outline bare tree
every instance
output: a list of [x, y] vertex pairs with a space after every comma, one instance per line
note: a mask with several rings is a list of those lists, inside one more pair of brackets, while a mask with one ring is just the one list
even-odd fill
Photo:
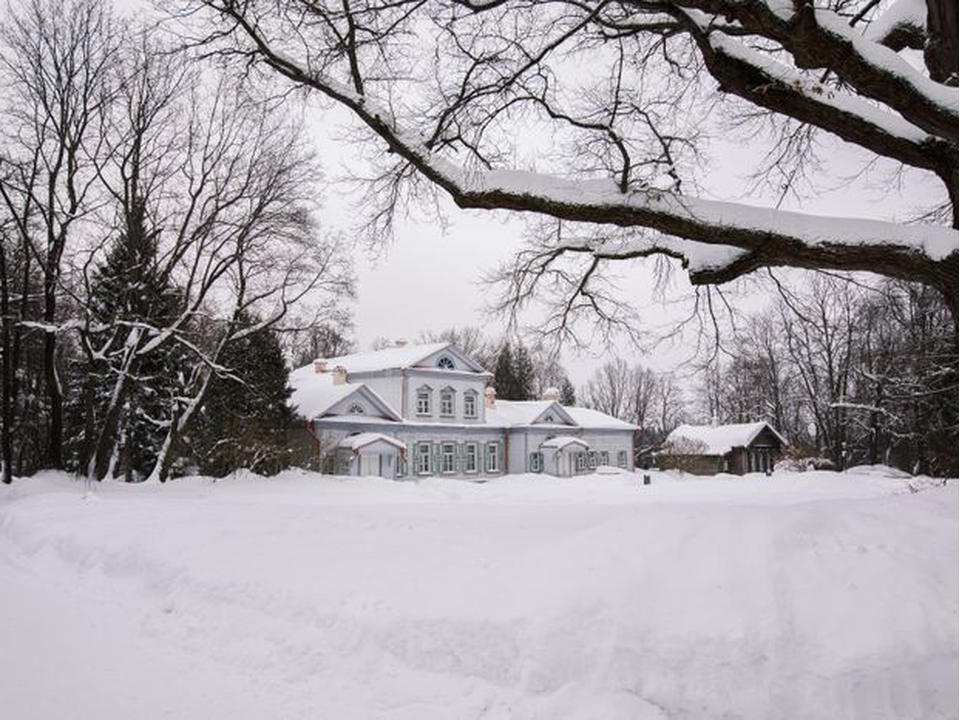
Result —
[[0, 31], [0, 70], [5, 91], [1, 111], [9, 137], [0, 163], [11, 167], [0, 175], [0, 195], [20, 237], [42, 272], [42, 312], [39, 319], [44, 335], [43, 358], [44, 382], [49, 408], [49, 434], [46, 445], [47, 465], [58, 468], [63, 466], [63, 389], [57, 368], [58, 338], [58, 311], [64, 255], [78, 225], [91, 210], [91, 197], [103, 153], [101, 123], [104, 107], [110, 100], [109, 74], [116, 59], [118, 35], [111, 26], [111, 18], [100, 0], [30, 0], [12, 12]]
[[609, 361], [599, 368], [589, 380], [579, 394], [587, 406], [615, 417], [626, 419], [631, 413], [630, 403], [632, 399], [632, 384], [633, 372], [625, 360], [618, 357]]
[[423, 343], [447, 342], [452, 343], [466, 355], [474, 359], [482, 366], [491, 369], [495, 364], [499, 347], [485, 336], [481, 328], [473, 326], [463, 326], [462, 328], [451, 327], [438, 332], [422, 332], [419, 339]]
[[[928, 12], [907, 18], [875, 1], [775, 4], [757, 0], [578, 1], [475, 0], [305, 3], [294, 0], [184, 0], [185, 19], [196, 22], [198, 5], [209, 10], [207, 26], [184, 25], [198, 43], [249, 66], [262, 66], [351, 110], [382, 150], [382, 170], [371, 186], [376, 230], [388, 229], [397, 202], [429, 185], [449, 194], [460, 207], [531, 212], [559, 221], [516, 266], [522, 303], [533, 287], [563, 285], [569, 307], [600, 310], [617, 296], [604, 287], [602, 269], [614, 261], [662, 254], [681, 259], [695, 284], [719, 284], [761, 268], [784, 266], [879, 273], [936, 287], [946, 298], [957, 322], [957, 31], [955, 2], [927, 0]], [[938, 180], [943, 201], [926, 216], [944, 224], [909, 224], [877, 219], [829, 218], [743, 204], [716, 202], [697, 195], [708, 128], [722, 117], [758, 138], [762, 128], [773, 128], [773, 143], [753, 173], [758, 180], [794, 192], [816, 171], [817, 139], [829, 137], [861, 148], [866, 163], [893, 169], [901, 166]], [[532, 127], [550, 128], [550, 145], [524, 156], [522, 146]], [[908, 47], [925, 49], [926, 70], [910, 65], [898, 53]]]
[[802, 297], [793, 297], [781, 306], [781, 321], [784, 327], [787, 355], [796, 369], [801, 387], [817, 431], [815, 442], [839, 467], [843, 467], [848, 424], [845, 403], [851, 392], [852, 370], [856, 328], [856, 302], [859, 289], [842, 279], [818, 276], [811, 281], [808, 292]]

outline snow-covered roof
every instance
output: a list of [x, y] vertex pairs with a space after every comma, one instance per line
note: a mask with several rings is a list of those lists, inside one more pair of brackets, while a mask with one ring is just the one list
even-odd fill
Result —
[[311, 364], [291, 371], [288, 382], [293, 390], [288, 403], [300, 415], [308, 419], [315, 419], [352, 394], [357, 392], [361, 393], [376, 406], [380, 406], [381, 411], [391, 420], [399, 420], [400, 416], [386, 401], [366, 384], [345, 382], [338, 384], [334, 382], [334, 372], [317, 373]]
[[[557, 404], [553, 401], [546, 400], [528, 401], [519, 401], [497, 400], [494, 407], [486, 410], [487, 423], [501, 425], [506, 427], [531, 424], [538, 418], [552, 405]], [[557, 424], [565, 424], [561, 422]]]
[[369, 445], [379, 442], [383, 442], [403, 450], [405, 446], [402, 442], [392, 437], [382, 433], [370, 432], [366, 432], [346, 437], [339, 443], [338, 447], [352, 449], [350, 450], [357, 451]]
[[436, 353], [452, 346], [450, 342], [416, 344], [389, 347], [379, 350], [353, 354], [331, 358], [326, 358], [327, 369], [331, 370], [338, 366], [344, 367], [348, 372], [364, 372], [408, 368]]
[[293, 390], [288, 403], [303, 417], [312, 419], [360, 388], [361, 385], [352, 383], [334, 384], [332, 373], [316, 373], [312, 364], [294, 370], [290, 373], [288, 382]]
[[596, 410], [578, 407], [564, 407], [564, 409], [580, 427], [592, 429], [608, 429], [637, 430], [638, 426]]
[[494, 408], [486, 410], [487, 424], [509, 427], [528, 425], [533, 424], [546, 415], [552, 407], [557, 417], [555, 424], [560, 425], [572, 424], [585, 429], [609, 429], [634, 430], [636, 426], [595, 410], [564, 406], [553, 400], [519, 401], [497, 400]]
[[585, 448], [589, 448], [589, 444], [580, 438], [572, 436], [556, 436], [543, 442], [540, 447], [550, 449], [561, 449], [571, 444], [578, 444]]
[[769, 429], [783, 444], [787, 444], [785, 439], [766, 421], [759, 422], [721, 425], [694, 425], [684, 424], [679, 426], [667, 437], [665, 444], [669, 445], [684, 440], [705, 444], [704, 455], [724, 455], [736, 447], [746, 447], [765, 429]]

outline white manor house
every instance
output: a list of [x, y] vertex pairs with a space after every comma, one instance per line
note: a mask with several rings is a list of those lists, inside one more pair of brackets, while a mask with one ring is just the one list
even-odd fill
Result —
[[493, 375], [449, 343], [409, 345], [400, 341], [396, 346], [377, 351], [319, 360], [291, 372], [291, 403], [305, 420], [313, 440], [314, 465], [328, 472], [345, 475], [367, 475], [398, 479], [437, 476], [480, 481], [509, 473], [541, 472], [564, 477], [592, 471], [600, 465], [614, 465], [632, 471], [634, 462], [633, 443], [636, 426], [594, 410], [560, 405], [556, 390], [547, 390], [545, 399], [533, 401], [499, 401], [490, 383]]

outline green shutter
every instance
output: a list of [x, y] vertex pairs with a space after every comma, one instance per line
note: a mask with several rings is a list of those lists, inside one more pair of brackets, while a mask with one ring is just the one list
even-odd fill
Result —
[[433, 453], [433, 475], [442, 475], [442, 445], [439, 443], [432, 443]]
[[497, 445], [498, 461], [498, 467], [501, 474], [505, 473], [504, 452], [504, 443], [498, 441]]

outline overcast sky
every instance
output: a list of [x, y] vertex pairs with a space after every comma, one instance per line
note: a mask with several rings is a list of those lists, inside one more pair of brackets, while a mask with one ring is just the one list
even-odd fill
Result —
[[[358, 247], [355, 257], [359, 283], [355, 314], [358, 345], [365, 349], [377, 337], [416, 339], [422, 331], [438, 331], [451, 326], [478, 325], [493, 337], [503, 334], [502, 324], [484, 314], [485, 299], [492, 290], [480, 282], [480, 276], [511, 256], [520, 247], [524, 221], [519, 214], [485, 211], [463, 211], [448, 201], [443, 204], [449, 224], [445, 230], [429, 218], [411, 217], [398, 223], [396, 241], [375, 258]], [[893, 219], [898, 214], [903, 217], [935, 196], [936, 186], [930, 181], [902, 188], [902, 200], [890, 202], [888, 176], [874, 173], [857, 179], [848, 187], [825, 191], [816, 198], [802, 204], [788, 199], [783, 208], [839, 216], [856, 216]], [[353, 199], [337, 178], [360, 167], [353, 147], [337, 139], [353, 121], [344, 110], [309, 110], [308, 118], [328, 179], [323, 216], [326, 223], [349, 234], [354, 220]], [[640, 310], [645, 329], [654, 334], [681, 316], [687, 306], [681, 303], [664, 304], [652, 293], [653, 261], [622, 263], [623, 289]], [[744, 175], [750, 168], [750, 148], [718, 140], [716, 157], [708, 188], [710, 198], [770, 205], [770, 199], [744, 197]], [[564, 352], [563, 361], [578, 388], [613, 351], [667, 371], [689, 356], [688, 347], [662, 347], [650, 355], [641, 356], [625, 340], [611, 351], [597, 346], [587, 355]], [[860, 168], [852, 150], [847, 151], [839, 141], [831, 141], [827, 170], [832, 179], [828, 184], [839, 185], [841, 177]], [[684, 272], [677, 267], [667, 296], [676, 300], [690, 294], [691, 287]], [[750, 293], [739, 297], [740, 308], [749, 309], [769, 301], [764, 294]]]
[[[416, 340], [422, 332], [469, 325], [481, 326], [491, 338], [503, 333], [503, 324], [484, 314], [485, 299], [491, 292], [479, 279], [519, 250], [524, 224], [521, 216], [504, 212], [462, 211], [445, 199], [446, 230], [427, 218], [411, 217], [398, 222], [395, 242], [374, 258], [359, 246], [355, 251], [358, 298], [353, 307], [358, 348], [365, 349], [377, 337]], [[891, 194], [888, 176], [866, 174], [845, 187], [829, 190], [830, 185], [839, 186], [842, 177], [858, 169], [865, 155], [834, 139], [824, 155], [826, 163], [824, 189], [816, 198], [799, 203], [787, 199], [782, 208], [826, 215], [902, 219], [938, 197], [934, 181], [912, 182]], [[355, 227], [354, 199], [338, 180], [346, 174], [363, 171], [354, 145], [340, 139], [355, 122], [344, 108], [322, 109], [314, 102], [307, 112], [307, 120], [326, 175], [323, 221], [328, 229], [350, 236]], [[713, 166], [707, 182], [707, 198], [771, 206], [770, 198], [744, 196], [744, 175], [752, 167], [751, 154], [757, 151], [756, 145], [733, 144], [718, 138], [713, 141]], [[635, 261], [620, 268], [623, 291], [639, 309], [645, 332], [659, 333], [684, 313], [683, 303], [664, 304], [651, 292], [653, 280], [652, 261]], [[624, 341], [611, 350], [597, 346], [587, 355], [565, 352], [562, 359], [578, 388], [598, 365], [614, 352], [661, 370], [671, 370], [690, 353], [685, 347], [664, 347], [644, 357]], [[684, 273], [677, 268], [667, 297], [679, 300], [692, 291]], [[763, 294], [751, 293], [737, 301], [745, 311], [769, 301]], [[146, 0], [114, 0], [123, 12], [144, 8]]]

